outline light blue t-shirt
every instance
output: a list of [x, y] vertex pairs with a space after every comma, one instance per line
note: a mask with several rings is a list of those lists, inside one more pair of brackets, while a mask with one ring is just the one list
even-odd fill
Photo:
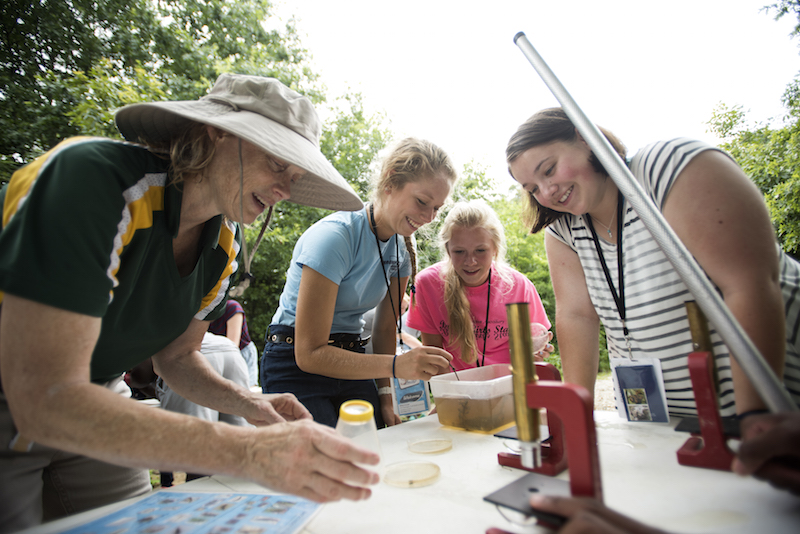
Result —
[[[364, 323], [362, 315], [379, 304], [387, 293], [387, 284], [381, 264], [375, 236], [370, 229], [367, 208], [354, 212], [341, 211], [327, 216], [310, 227], [300, 238], [296, 244], [286, 278], [286, 283], [280, 298], [280, 304], [271, 323], [295, 327], [297, 300], [303, 265], [312, 268], [339, 286], [335, 307], [331, 333], [361, 334]], [[403, 241], [397, 242], [398, 236], [394, 235], [388, 241], [380, 243], [386, 275], [389, 279], [398, 277], [397, 271], [399, 262], [399, 278], [408, 277], [411, 271], [410, 258]]]

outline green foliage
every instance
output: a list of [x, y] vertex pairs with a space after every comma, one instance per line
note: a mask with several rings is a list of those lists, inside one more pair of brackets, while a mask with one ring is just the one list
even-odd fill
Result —
[[764, 195], [780, 244], [785, 251], [794, 256], [800, 253], [800, 131], [798, 120], [800, 105], [798, 98], [798, 79], [787, 88], [783, 100], [789, 111], [783, 127], [777, 128], [762, 124], [746, 125], [746, 115], [740, 107], [731, 109], [720, 103], [709, 122], [711, 131], [724, 141], [719, 145], [731, 154]]
[[775, 21], [783, 17], [783, 16], [793, 14], [797, 17], [798, 21], [792, 33], [793, 36], [800, 35], [800, 1], [796, 0], [781, 0], [777, 3], [763, 8], [768, 11], [775, 11]]
[[338, 171], [344, 176], [362, 198], [366, 198], [370, 188], [370, 179], [378, 170], [375, 166], [377, 153], [391, 141], [391, 132], [382, 124], [387, 121], [384, 115], [366, 116], [363, 107], [363, 97], [359, 92], [339, 98], [335, 103], [333, 111], [337, 114], [332, 120], [327, 121], [320, 141], [321, 150]]
[[[267, 30], [271, 4], [269, 0], [70, 0], [7, 0], [0, 4], [0, 30], [3, 34], [0, 55], [0, 184], [14, 171], [66, 137], [76, 135], [119, 137], [113, 122], [114, 110], [132, 102], [164, 100], [195, 100], [204, 94], [222, 71], [276, 77], [320, 106], [327, 97], [308, 65], [308, 53], [300, 44], [293, 21], [278, 30]], [[244, 231], [252, 254], [251, 271], [255, 278], [241, 299], [255, 343], [262, 349], [264, 335], [278, 304], [295, 243], [309, 226], [330, 212], [285, 202], [277, 204], [270, 227], [257, 251], [251, 251], [262, 225], [258, 222]], [[377, 155], [392, 140], [385, 115], [366, 116], [361, 93], [343, 96], [320, 115], [333, 117], [325, 121], [320, 149], [362, 197], [366, 198]], [[509, 264], [533, 280], [552, 321], [555, 316], [555, 303], [547, 267], [542, 234], [531, 236], [521, 224], [519, 198], [499, 188], [483, 167], [473, 161], [465, 166], [453, 200], [484, 199], [496, 209], [507, 230]], [[434, 238], [448, 209], [446, 205], [435, 222], [418, 233], [419, 266], [423, 268], [439, 260], [439, 250]], [[773, 191], [789, 199], [794, 190], [780, 190]], [[729, 130], [739, 123], [735, 114], [729, 119]], [[786, 98], [796, 100], [797, 90]], [[600, 351], [605, 354], [603, 337]], [[553, 362], [560, 367], [557, 355]]]
[[[275, 77], [320, 105], [327, 99], [307, 63], [308, 53], [300, 44], [293, 21], [280, 30], [267, 30], [271, 7], [270, 0], [109, 0], [99, 3], [88, 0], [57, 1], [53, 0], [9, 0], [1, 4], [3, 41], [0, 51], [0, 129], [0, 181], [4, 181], [18, 168], [70, 135], [92, 135], [119, 138], [113, 119], [115, 110], [129, 103], [164, 100], [194, 100], [204, 95], [220, 73], [231, 72]], [[282, 291], [294, 244], [305, 229], [330, 212], [283, 202], [276, 207], [271, 227], [250, 266], [256, 280], [241, 298], [254, 339], [260, 344]], [[365, 196], [372, 162], [391, 137], [381, 125], [383, 116], [366, 117], [360, 93], [337, 100], [323, 129], [321, 150], [358, 192]], [[258, 224], [244, 231], [251, 249], [262, 225]]]
[[[77, 70], [71, 78], [64, 80], [64, 85], [75, 103], [65, 114], [71, 124], [80, 134], [116, 138], [121, 138], [114, 122], [114, 114], [119, 107], [143, 101], [143, 94], [149, 100], [166, 100], [167, 96], [161, 80], [145, 69], [137, 66], [130, 70], [129, 76], [121, 75], [111, 61], [103, 57], [86, 73]], [[54, 73], [50, 72], [43, 77], [51, 78], [56, 82]]]
[[301, 47], [292, 22], [281, 31], [265, 29], [271, 8], [268, 0], [123, 0], [74, 0], [67, 2], [56, 0], [6, 0], [0, 8], [3, 39], [0, 51], [0, 127], [4, 133], [0, 140], [0, 180], [5, 181], [16, 168], [28, 162], [66, 137], [81, 134], [116, 136], [112, 123], [113, 110], [129, 102], [158, 99], [193, 100], [203, 95], [220, 73], [233, 71], [241, 73], [273, 76], [319, 103], [325, 98], [306, 62], [308, 53]]
[[[742, 106], [731, 108], [721, 103], [713, 113], [709, 123], [710, 131], [723, 140], [720, 146], [731, 154], [764, 195], [781, 246], [788, 253], [797, 258], [800, 253], [800, 122], [800, 77], [796, 77], [787, 87], [782, 98], [782, 102], [787, 111], [782, 124], [776, 127], [771, 124], [748, 124]], [[792, 35], [800, 35], [800, 0], [781, 0], [777, 3], [767, 6], [765, 10], [774, 11], [776, 20], [786, 15], [795, 15], [798, 20]]]

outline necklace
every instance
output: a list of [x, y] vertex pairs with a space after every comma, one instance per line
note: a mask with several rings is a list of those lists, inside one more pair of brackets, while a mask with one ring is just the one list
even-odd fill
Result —
[[[616, 216], [616, 211], [618, 210], [614, 210], [614, 212], [612, 215], [612, 219], [609, 221], [608, 225], [604, 225], [603, 223], [598, 220], [597, 219], [597, 223], [601, 225], [606, 231], [610, 240], [612, 237], [612, 233], [610, 229], [610, 228], [613, 223], [614, 219]], [[591, 215], [588, 216], [591, 218]]]

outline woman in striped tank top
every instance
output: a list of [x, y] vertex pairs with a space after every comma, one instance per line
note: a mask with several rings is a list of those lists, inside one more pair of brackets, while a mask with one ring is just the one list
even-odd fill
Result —
[[[650, 234], [563, 111], [557, 108], [539, 111], [519, 128], [510, 141], [506, 153], [510, 172], [528, 195], [526, 214], [534, 233], [546, 228], [545, 242], [556, 301], [556, 327], [565, 379], [593, 391], [599, 360], [598, 337], [601, 322], [606, 330], [610, 358], [647, 357], [660, 359], [670, 414], [682, 416], [697, 414], [687, 366], [687, 356], [693, 349], [684, 303], [694, 298]], [[689, 139], [676, 139], [647, 146], [627, 162], [631, 171], [718, 290], [734, 316], [786, 386], [796, 403], [800, 398], [800, 350], [798, 336], [800, 266], [779, 249], [764, 200], [753, 183], [727, 154], [712, 146]], [[719, 378], [719, 400], [722, 416], [763, 412], [765, 404], [729, 353], [713, 325], [709, 325]], [[609, 132], [600, 129], [624, 160], [625, 146]]]

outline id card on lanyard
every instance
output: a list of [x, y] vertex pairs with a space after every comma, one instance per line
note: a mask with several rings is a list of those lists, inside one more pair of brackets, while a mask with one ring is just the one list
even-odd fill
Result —
[[610, 358], [615, 394], [615, 402], [618, 414], [622, 417], [635, 422], [669, 422], [669, 416], [660, 359], [652, 358], [629, 359], [625, 358]]
[[[618, 290], [614, 286], [608, 266], [606, 262], [590, 215], [586, 214], [586, 224], [589, 229], [610, 291], [615, 303], [621, 322], [628, 354], [627, 358], [610, 358], [615, 392], [615, 402], [620, 417], [626, 417], [629, 421], [652, 422], [669, 422], [669, 417], [660, 360], [653, 358], [640, 357], [634, 360], [629, 329], [626, 323], [627, 315], [626, 311], [623, 251], [624, 209], [624, 196], [618, 190], [616, 215], [617, 219], [616, 245], [618, 276]], [[612, 232], [607, 228], [610, 238]]]

